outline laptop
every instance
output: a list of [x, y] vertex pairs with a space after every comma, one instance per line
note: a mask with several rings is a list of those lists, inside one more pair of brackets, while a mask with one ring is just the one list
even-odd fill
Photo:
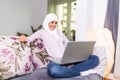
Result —
[[70, 41], [68, 42], [66, 47], [62, 58], [60, 59], [51, 58], [50, 60], [59, 64], [61, 64], [61, 65], [74, 63], [86, 60], [87, 58], [88, 60], [88, 57], [92, 54], [94, 45], [95, 43], [95, 41]]

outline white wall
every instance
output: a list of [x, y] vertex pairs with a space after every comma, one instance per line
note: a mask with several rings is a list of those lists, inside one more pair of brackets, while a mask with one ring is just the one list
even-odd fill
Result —
[[30, 26], [40, 26], [38, 25], [42, 24], [43, 19], [47, 12], [47, 0], [0, 0], [0, 35], [16, 35], [16, 32], [20, 32], [28, 34], [31, 34], [32, 32]]
[[47, 0], [31, 0], [31, 4], [32, 8], [31, 6], [32, 12], [32, 26], [37, 27], [43, 23], [44, 18], [47, 13]]

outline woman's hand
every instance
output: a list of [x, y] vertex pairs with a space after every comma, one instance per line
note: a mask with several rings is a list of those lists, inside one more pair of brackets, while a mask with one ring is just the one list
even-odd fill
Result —
[[25, 42], [26, 40], [26, 36], [25, 35], [21, 35], [19, 38], [20, 43], [21, 42]]

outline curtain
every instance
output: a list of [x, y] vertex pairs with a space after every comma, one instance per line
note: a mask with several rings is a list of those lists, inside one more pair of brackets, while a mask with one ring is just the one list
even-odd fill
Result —
[[106, 13], [105, 20], [104, 27], [107, 28], [112, 32], [113, 38], [115, 45], [116, 45], [117, 40], [118, 26], [119, 12], [119, 0], [108, 0], [107, 8]]
[[[117, 40], [116, 49], [116, 54], [115, 65], [114, 74], [115, 76], [120, 78], [120, 23], [119, 25], [118, 36]], [[120, 18], [120, 17], [119, 16], [119, 18]], [[119, 20], [119, 22], [120, 22], [120, 21]]]
[[[105, 20], [104, 27], [109, 29], [112, 33], [114, 42], [115, 43], [115, 47], [116, 49], [117, 38], [118, 30], [118, 26], [119, 12], [119, 0], [108, 0], [108, 2], [106, 12]], [[112, 73], [114, 69], [114, 64], [113, 67], [111, 71]], [[115, 52], [116, 52], [116, 51], [115, 50]]]

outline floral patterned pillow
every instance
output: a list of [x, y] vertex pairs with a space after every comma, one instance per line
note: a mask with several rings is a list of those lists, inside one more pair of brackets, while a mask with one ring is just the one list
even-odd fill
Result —
[[33, 71], [32, 58], [32, 53], [29, 51], [31, 51], [29, 46], [28, 43], [20, 43], [17, 36], [0, 36], [0, 80], [2, 79], [6, 79], [17, 76], [27, 74], [32, 72]]
[[31, 51], [33, 54], [33, 62], [34, 68], [45, 68], [48, 62], [47, 59], [48, 55], [43, 44], [43, 41], [42, 40], [38, 38], [39, 39], [36, 39], [32, 42], [30, 43]]

